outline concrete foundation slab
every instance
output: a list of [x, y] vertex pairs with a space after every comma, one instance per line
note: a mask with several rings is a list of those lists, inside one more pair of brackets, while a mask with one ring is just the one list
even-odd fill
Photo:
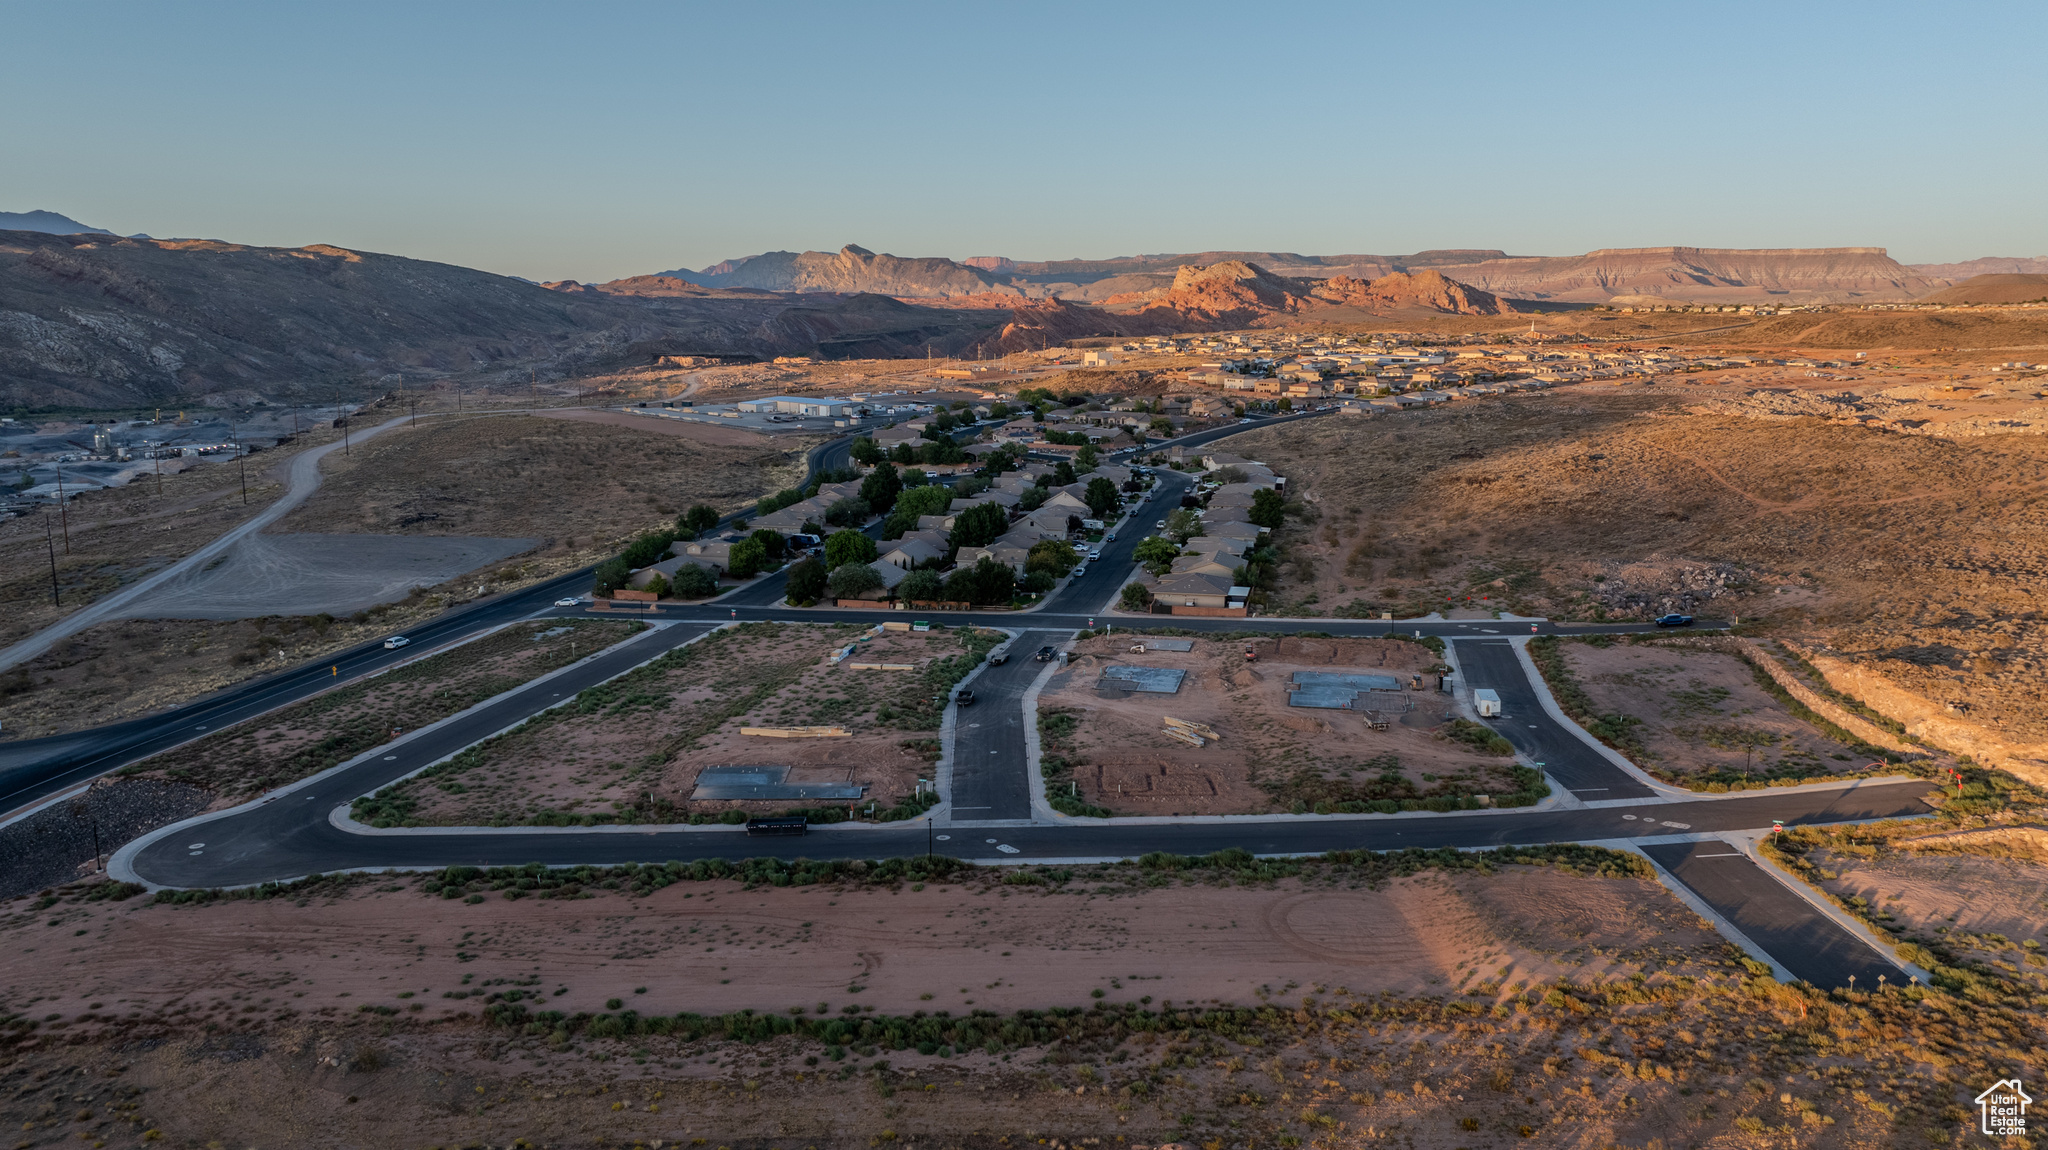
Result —
[[1163, 668], [1114, 665], [1101, 669], [1102, 687], [1140, 692], [1172, 694], [1177, 693], [1186, 674], [1185, 670]]

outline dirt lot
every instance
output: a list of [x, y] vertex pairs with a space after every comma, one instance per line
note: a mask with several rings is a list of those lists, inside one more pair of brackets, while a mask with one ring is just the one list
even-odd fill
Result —
[[[731, 812], [760, 813], [847, 803], [692, 801], [699, 773], [707, 766], [789, 766], [789, 782], [858, 783], [881, 811], [910, 796], [939, 756], [938, 721], [947, 690], [1000, 636], [993, 632], [886, 632], [868, 639], [846, 664], [831, 664], [830, 652], [871, 635], [869, 627], [751, 624], [714, 633], [612, 683], [585, 692], [576, 701], [358, 804], [358, 818], [397, 825], [551, 825], [593, 821], [656, 822], [701, 821]], [[791, 739], [742, 735], [746, 727], [840, 726], [848, 736]], [[911, 664], [909, 671], [853, 670], [852, 662]]]
[[680, 435], [581, 420], [507, 415], [393, 429], [349, 456], [330, 456], [322, 462], [326, 478], [317, 494], [278, 525], [278, 532], [425, 534], [531, 538], [545, 540], [536, 556], [537, 579], [611, 555], [617, 543], [642, 530], [667, 525], [688, 506], [705, 502], [725, 512], [794, 481], [802, 472], [805, 443], [754, 436], [745, 444], [711, 443]]
[[2048, 718], [2037, 704], [2048, 682], [2040, 601], [2048, 588], [2046, 436], [2014, 435], [1952, 440], [1869, 431], [1816, 420], [1763, 420], [1686, 413], [1692, 389], [1660, 386], [1561, 390], [1359, 422], [1326, 417], [1245, 436], [1232, 451], [1268, 462], [1306, 492], [1310, 514], [1287, 529], [1280, 599], [1334, 613], [1432, 609], [1487, 595], [1491, 604], [1559, 618], [1640, 617], [1671, 610], [1742, 619], [1746, 627], [1826, 645], [1931, 700], [1969, 699], [1972, 719], [2011, 743], [2048, 741]]
[[[1809, 857], [1835, 876], [1822, 885], [1842, 900], [1860, 899], [1867, 907], [1892, 917], [1899, 933], [1939, 937], [1944, 943], [1981, 961], [2002, 962], [2014, 974], [2038, 975], [2045, 964], [2041, 949], [2048, 944], [2048, 865], [2036, 860], [1986, 857], [1968, 853], [1928, 854], [1897, 848], [1881, 850], [1868, 858], [1825, 850]], [[2048, 991], [2048, 979], [2036, 980]]]
[[[589, 886], [596, 898], [424, 899], [410, 877], [328, 880], [273, 898], [176, 907], [128, 902], [20, 902], [0, 928], [0, 986], [22, 1022], [0, 1039], [1, 1113], [32, 1146], [144, 1135], [169, 1148], [253, 1144], [646, 1146], [711, 1145], [1153, 1146], [1171, 1139], [1227, 1147], [1380, 1143], [1421, 1146], [1749, 1144], [1762, 1129], [1803, 1147], [1892, 1145], [1906, 1132], [1947, 1145], [1961, 1137], [1975, 1080], [2037, 1040], [2012, 1008], [1924, 993], [1830, 997], [1755, 980], [1726, 946], [1652, 882], [1522, 866], [1395, 874], [1370, 857], [1357, 863], [1246, 864], [1190, 874], [1122, 866], [1033, 873], [1030, 886], [979, 875], [771, 887], [686, 879], [634, 899]], [[806, 1033], [735, 1039], [774, 1021]], [[549, 1020], [510, 1028], [480, 1020], [489, 1015]], [[1942, 1044], [1942, 1063], [1920, 1061], [1929, 1040]]]
[[415, 730], [642, 631], [639, 623], [583, 620], [552, 620], [511, 625], [473, 642], [410, 663], [180, 746], [126, 767], [122, 773], [199, 785], [213, 793], [215, 808], [234, 805], [263, 792], [325, 770], [391, 739], [394, 729]]
[[1573, 641], [1560, 645], [1572, 674], [1590, 696], [1598, 715], [1622, 715], [1635, 721], [1630, 730], [1643, 747], [1638, 764], [1676, 782], [1699, 777], [1803, 777], [1862, 771], [1869, 763], [1798, 718], [1759, 685], [1750, 665], [1739, 656], [1686, 646], [1617, 643], [1605, 647]]
[[[1396, 676], [1404, 686], [1439, 661], [1429, 648], [1398, 640], [1286, 638], [1258, 640], [1259, 660], [1247, 665], [1241, 641], [1195, 638], [1192, 652], [1128, 651], [1142, 636], [1095, 636], [1076, 645], [1073, 665], [1054, 676], [1038, 701], [1049, 791], [1073, 779], [1086, 802], [1125, 815], [1237, 814], [1313, 808], [1321, 804], [1512, 792], [1519, 788], [1507, 768], [1511, 761], [1439, 735], [1448, 716], [1449, 697], [1434, 693], [1434, 676], [1424, 678], [1425, 691], [1369, 696], [1387, 700], [1388, 730], [1369, 730], [1362, 711], [1290, 708], [1287, 687], [1295, 671], [1346, 670]], [[1182, 669], [1188, 672], [1175, 695], [1097, 690], [1102, 668], [1111, 664]], [[1164, 716], [1209, 725], [1222, 737], [1204, 748], [1192, 748], [1161, 733]]]

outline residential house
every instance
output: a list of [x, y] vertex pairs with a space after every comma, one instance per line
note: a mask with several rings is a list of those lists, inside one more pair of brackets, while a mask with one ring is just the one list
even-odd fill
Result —
[[730, 551], [737, 539], [715, 539], [672, 543], [670, 550], [672, 556], [707, 567], [715, 574], [721, 574], [730, 567]]
[[960, 566], [972, 566], [977, 564], [985, 557], [1010, 567], [1018, 573], [1022, 574], [1031, 547], [1041, 540], [1036, 535], [1028, 532], [1013, 531], [995, 540], [985, 547], [960, 549], [956, 556], [956, 564]]
[[1171, 608], [1184, 606], [1189, 607], [1223, 608], [1231, 606], [1232, 577], [1226, 574], [1190, 572], [1170, 575], [1158, 581], [1152, 588], [1155, 598], [1161, 605]]
[[872, 437], [878, 446], [888, 451], [901, 444], [909, 444], [914, 447], [919, 445], [924, 441], [922, 431], [925, 424], [920, 421], [878, 430], [872, 433]]
[[1041, 430], [1041, 425], [1028, 418], [1009, 421], [996, 430], [997, 439], [1026, 440], [1037, 439]]
[[913, 569], [921, 565], [931, 565], [945, 558], [948, 549], [943, 543], [935, 545], [918, 533], [919, 537], [907, 535], [891, 544], [885, 543], [879, 562], [907, 570]]
[[1235, 580], [1234, 571], [1243, 564], [1232, 561], [1236, 558], [1223, 553], [1212, 553], [1184, 555], [1173, 561], [1168, 579], [1186, 574], [1201, 574], [1221, 577], [1227, 585]]
[[863, 593], [856, 598], [861, 600], [878, 601], [892, 598], [895, 589], [908, 574], [908, 570], [879, 559], [867, 565], [882, 578], [883, 586]]

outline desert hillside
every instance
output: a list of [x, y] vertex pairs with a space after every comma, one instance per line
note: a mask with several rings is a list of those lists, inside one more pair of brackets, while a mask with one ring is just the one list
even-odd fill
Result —
[[1923, 298], [1919, 302], [1941, 304], [2008, 304], [2048, 300], [2048, 274], [1982, 274]]

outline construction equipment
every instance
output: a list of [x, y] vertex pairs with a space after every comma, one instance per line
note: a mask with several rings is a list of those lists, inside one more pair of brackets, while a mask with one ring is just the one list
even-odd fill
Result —
[[1254, 645], [1248, 643], [1243, 646], [1243, 652], [1245, 657], [1248, 662], [1255, 662], [1258, 656]]

